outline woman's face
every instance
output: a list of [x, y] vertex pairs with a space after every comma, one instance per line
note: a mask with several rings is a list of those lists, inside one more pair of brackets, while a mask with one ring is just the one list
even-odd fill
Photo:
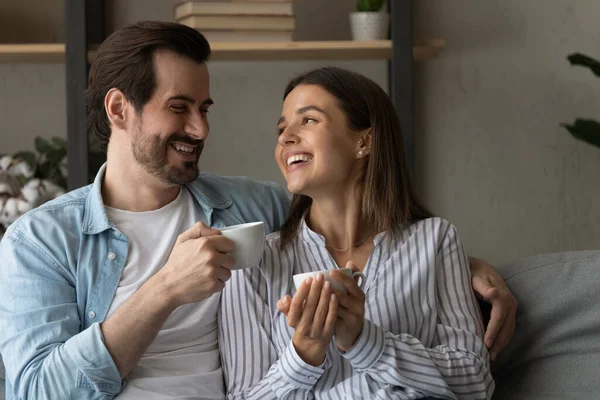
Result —
[[354, 186], [360, 175], [360, 165], [358, 153], [361, 146], [358, 142], [361, 138], [361, 133], [353, 131], [349, 128], [345, 114], [339, 107], [334, 96], [318, 85], [299, 85], [288, 95], [284, 101], [281, 117], [278, 123], [278, 140], [275, 150], [275, 157], [281, 171], [287, 182], [288, 190], [293, 193], [306, 195], [313, 198], [317, 195], [343, 191]]

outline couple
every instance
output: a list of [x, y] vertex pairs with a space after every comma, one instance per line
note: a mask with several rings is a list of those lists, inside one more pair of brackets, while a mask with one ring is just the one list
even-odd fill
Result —
[[[245, 179], [198, 174], [197, 162], [208, 134], [207, 113], [211, 103], [207, 62], [211, 47], [195, 30], [177, 24], [145, 22], [116, 31], [103, 43], [92, 66], [88, 91], [89, 125], [107, 151], [107, 160], [92, 185], [69, 193], [30, 212], [11, 225], [0, 245], [0, 349], [6, 366], [7, 398], [64, 399], [148, 398], [225, 398], [221, 358], [230, 395], [270, 397], [372, 397], [379, 393], [400, 398], [447, 397], [489, 397], [488, 355], [482, 341], [483, 329], [470, 286], [468, 263], [454, 229], [445, 221], [433, 218], [418, 203], [408, 183], [395, 113], [386, 95], [366, 78], [338, 69], [319, 69], [293, 81], [286, 92], [275, 155], [295, 196], [291, 206], [281, 187]], [[485, 343], [495, 352], [505, 345], [514, 327], [514, 301], [493, 269], [476, 259], [472, 264], [474, 287], [493, 307]], [[231, 272], [233, 243], [219, 234], [218, 227], [259, 220], [265, 221], [266, 232], [282, 231], [269, 239], [262, 267]], [[319, 277], [303, 284], [295, 294], [290, 289], [291, 274], [345, 266], [350, 261], [367, 276], [363, 293], [354, 282], [338, 276], [348, 294], [335, 293]]]

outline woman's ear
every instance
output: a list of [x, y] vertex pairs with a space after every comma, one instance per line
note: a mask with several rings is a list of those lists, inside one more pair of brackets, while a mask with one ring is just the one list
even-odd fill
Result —
[[111, 125], [112, 126], [125, 131], [127, 127], [127, 109], [128, 103], [123, 93], [118, 88], [113, 88], [108, 91], [105, 97], [104, 103], [107, 116]]
[[358, 149], [357, 153], [359, 157], [363, 157], [369, 154], [371, 149], [372, 137], [371, 132], [371, 128], [369, 128], [361, 133], [360, 138], [358, 141]]

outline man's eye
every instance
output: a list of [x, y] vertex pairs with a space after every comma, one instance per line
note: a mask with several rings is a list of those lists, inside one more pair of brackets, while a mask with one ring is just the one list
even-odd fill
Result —
[[176, 113], [181, 113], [185, 112], [186, 108], [185, 106], [170, 106], [170, 110]]
[[309, 117], [305, 117], [304, 119], [304, 123], [315, 122], [317, 122], [317, 120], [313, 118]]
[[207, 109], [201, 109], [200, 112], [204, 114], [211, 112]]
[[283, 132], [286, 129], [282, 127], [278, 127], [277, 132], [277, 136], [280, 136]]

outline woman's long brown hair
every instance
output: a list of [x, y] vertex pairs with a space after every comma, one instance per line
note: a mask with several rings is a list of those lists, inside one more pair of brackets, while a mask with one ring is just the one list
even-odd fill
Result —
[[[371, 149], [362, 178], [359, 183], [362, 187], [362, 213], [375, 232], [392, 231], [406, 225], [432, 216], [431, 212], [420, 202], [411, 183], [405, 155], [399, 120], [390, 98], [381, 87], [365, 76], [338, 67], [325, 67], [308, 72], [293, 79], [285, 89], [284, 100], [298, 85], [318, 85], [336, 98], [338, 105], [344, 113], [350, 128], [356, 132], [371, 128]], [[288, 218], [281, 228], [281, 249], [296, 236], [302, 219], [312, 204], [312, 199], [306, 196], [294, 194]]]

